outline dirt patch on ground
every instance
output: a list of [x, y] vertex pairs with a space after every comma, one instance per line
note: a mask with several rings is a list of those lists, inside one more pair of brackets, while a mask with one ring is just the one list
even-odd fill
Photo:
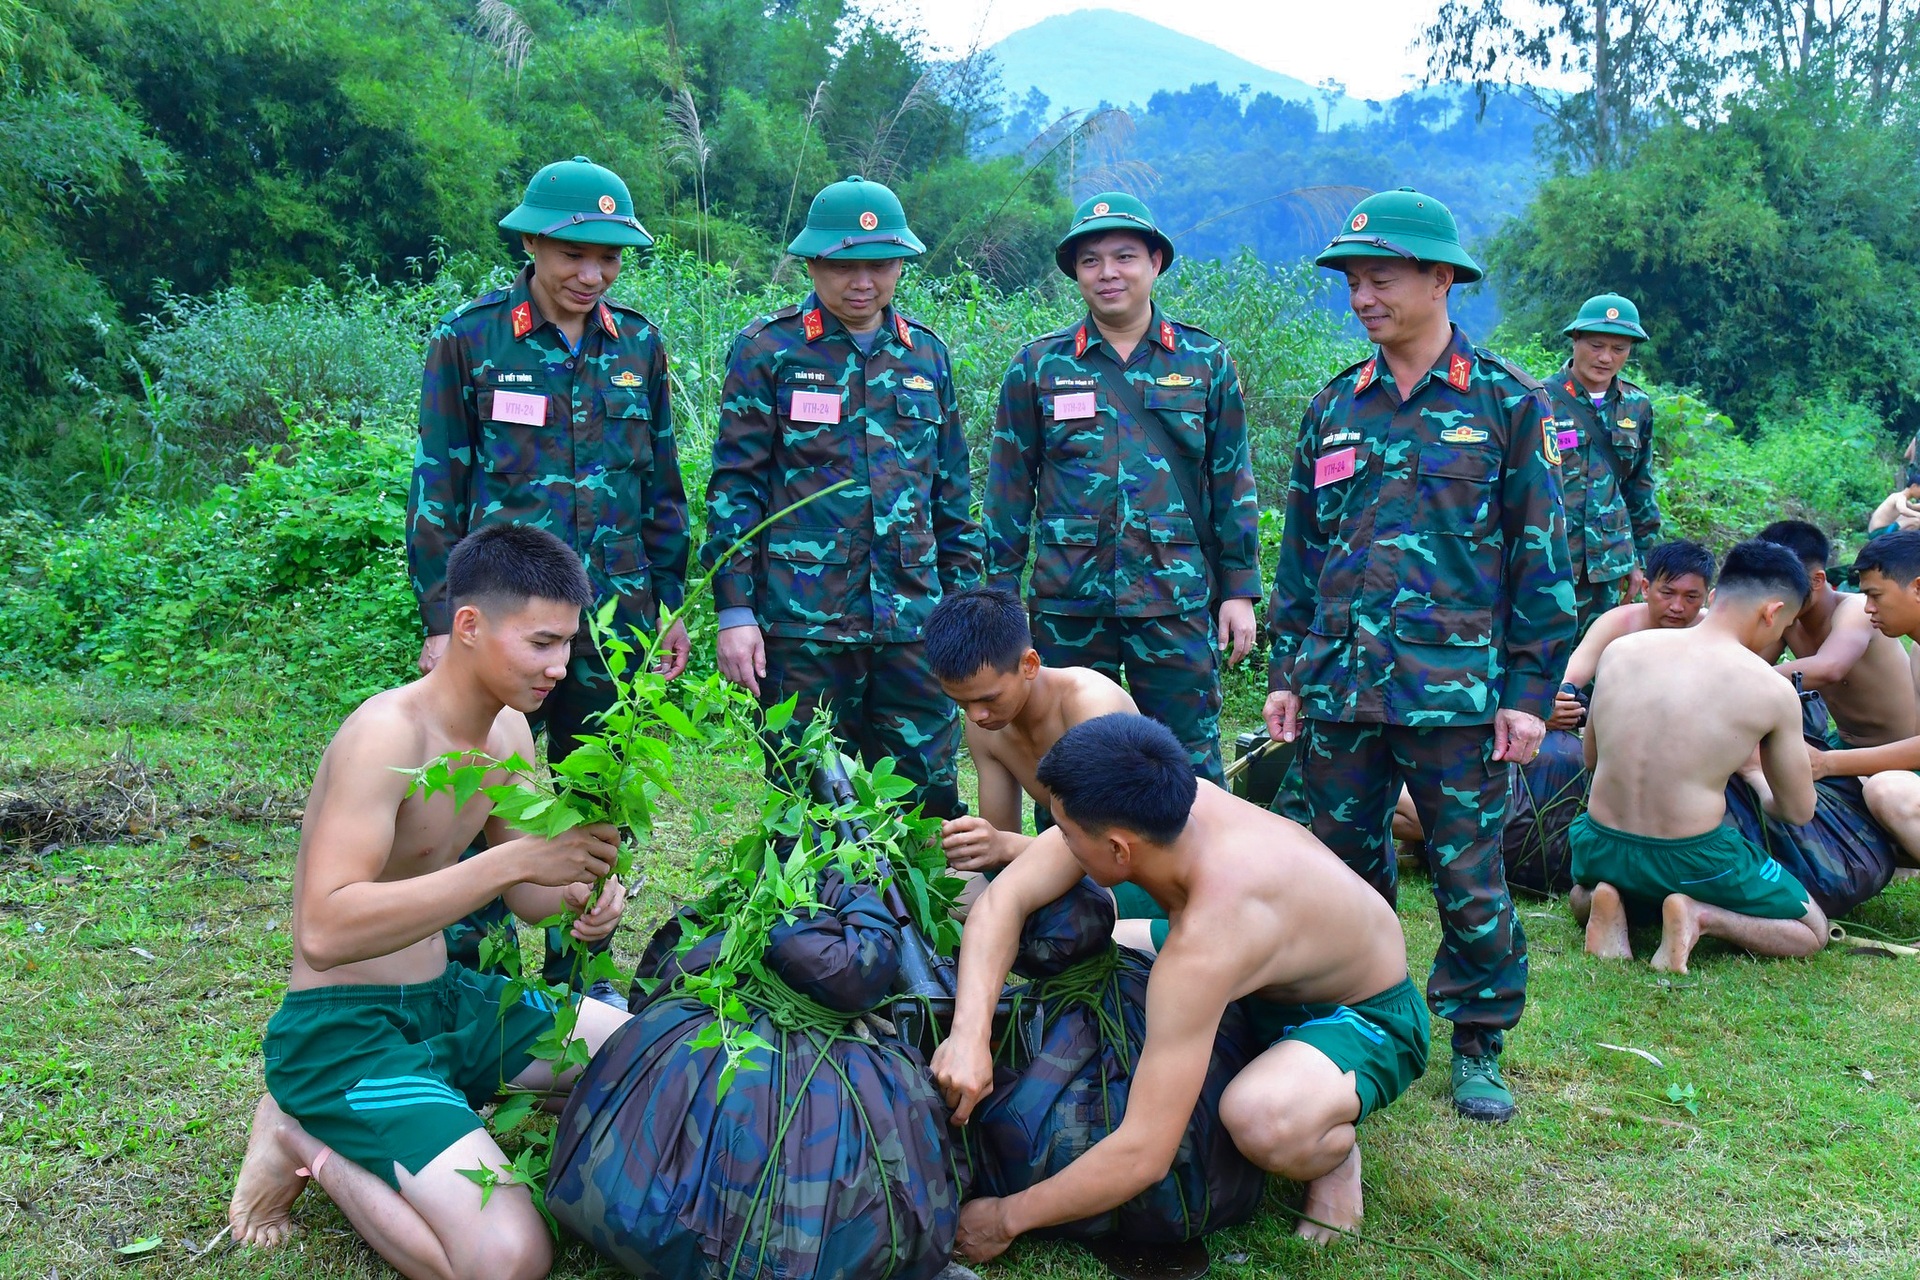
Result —
[[236, 787], [215, 795], [186, 799], [171, 795], [172, 770], [150, 766], [129, 752], [119, 752], [103, 763], [74, 770], [0, 780], [0, 847], [29, 853], [89, 843], [136, 843], [160, 839], [171, 828], [186, 822], [217, 820], [272, 826], [296, 824], [303, 818], [303, 797]]

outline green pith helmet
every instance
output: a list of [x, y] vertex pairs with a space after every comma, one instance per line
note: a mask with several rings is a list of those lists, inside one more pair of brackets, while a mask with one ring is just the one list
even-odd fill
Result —
[[1483, 279], [1484, 272], [1460, 245], [1456, 220], [1443, 203], [1408, 186], [1394, 191], [1377, 193], [1361, 201], [1350, 213], [1342, 230], [1315, 259], [1316, 266], [1338, 268], [1343, 261], [1357, 257], [1381, 257], [1453, 265], [1458, 283], [1470, 283]]
[[1584, 332], [1620, 335], [1640, 341], [1648, 340], [1648, 335], [1641, 325], [1638, 309], [1634, 303], [1622, 295], [1609, 293], [1590, 298], [1582, 306], [1573, 322], [1563, 329], [1563, 333], [1569, 336]]
[[544, 166], [531, 180], [521, 203], [497, 224], [503, 229], [581, 243], [643, 247], [652, 246], [653, 240], [635, 216], [629, 189], [616, 174], [580, 155]]
[[804, 228], [788, 246], [788, 253], [804, 259], [872, 260], [916, 257], [926, 252], [926, 245], [910, 230], [902, 205], [895, 193], [883, 184], [854, 175], [823, 188], [812, 201]]
[[1105, 192], [1089, 198], [1077, 208], [1072, 225], [1056, 246], [1056, 261], [1061, 271], [1071, 278], [1075, 276], [1073, 246], [1080, 237], [1107, 231], [1122, 230], [1137, 233], [1162, 254], [1161, 273], [1170, 268], [1175, 255], [1173, 243], [1157, 226], [1148, 207], [1136, 197], [1120, 192]]

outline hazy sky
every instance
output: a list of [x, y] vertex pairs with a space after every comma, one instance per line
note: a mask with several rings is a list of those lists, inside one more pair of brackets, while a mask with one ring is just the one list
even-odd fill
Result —
[[1329, 75], [1344, 82], [1355, 98], [1388, 98], [1412, 87], [1424, 69], [1424, 59], [1410, 47], [1438, 8], [1438, 0], [1100, 0], [854, 0], [858, 7], [880, 14], [912, 18], [946, 52], [964, 51], [976, 43], [985, 46], [1050, 16], [1088, 8], [1105, 8], [1129, 12], [1228, 50], [1256, 64], [1315, 83]]

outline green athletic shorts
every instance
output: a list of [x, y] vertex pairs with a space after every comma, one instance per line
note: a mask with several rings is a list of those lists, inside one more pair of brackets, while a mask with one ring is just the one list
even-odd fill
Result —
[[509, 980], [452, 964], [433, 982], [400, 986], [337, 985], [289, 992], [268, 1024], [263, 1046], [267, 1087], [279, 1106], [328, 1147], [398, 1188], [395, 1162], [416, 1175], [449, 1146], [483, 1125], [475, 1112], [529, 1065], [533, 1043], [554, 1025], [553, 1005], [531, 991], [504, 1007], [499, 996]]
[[1334, 1004], [1284, 1004], [1251, 997], [1240, 1001], [1257, 1040], [1270, 1046], [1289, 1041], [1306, 1042], [1332, 1060], [1342, 1072], [1353, 1071], [1360, 1104], [1360, 1120], [1392, 1102], [1424, 1074], [1430, 1053], [1431, 1029], [1427, 1002], [1409, 977], [1384, 992], [1350, 1006]]
[[1807, 914], [1811, 896], [1793, 875], [1730, 826], [1719, 826], [1702, 835], [1681, 839], [1653, 838], [1610, 829], [1583, 813], [1569, 827], [1572, 874], [1576, 884], [1589, 888], [1603, 882], [1615, 887], [1627, 904], [1658, 909], [1669, 895], [1678, 894], [1749, 917], [1799, 920]]
[[1148, 893], [1129, 882], [1123, 882], [1112, 889], [1119, 919], [1146, 919], [1150, 921], [1150, 938], [1156, 950], [1164, 945], [1170, 926], [1166, 911]]

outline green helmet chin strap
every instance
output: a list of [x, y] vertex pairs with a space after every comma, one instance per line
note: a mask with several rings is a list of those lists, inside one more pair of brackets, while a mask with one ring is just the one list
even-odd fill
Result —
[[551, 237], [564, 230], [584, 223], [597, 222], [611, 222], [646, 235], [644, 229], [637, 219], [631, 216], [616, 214], [607, 214], [596, 212], [575, 212], [537, 231], [525, 233]]

